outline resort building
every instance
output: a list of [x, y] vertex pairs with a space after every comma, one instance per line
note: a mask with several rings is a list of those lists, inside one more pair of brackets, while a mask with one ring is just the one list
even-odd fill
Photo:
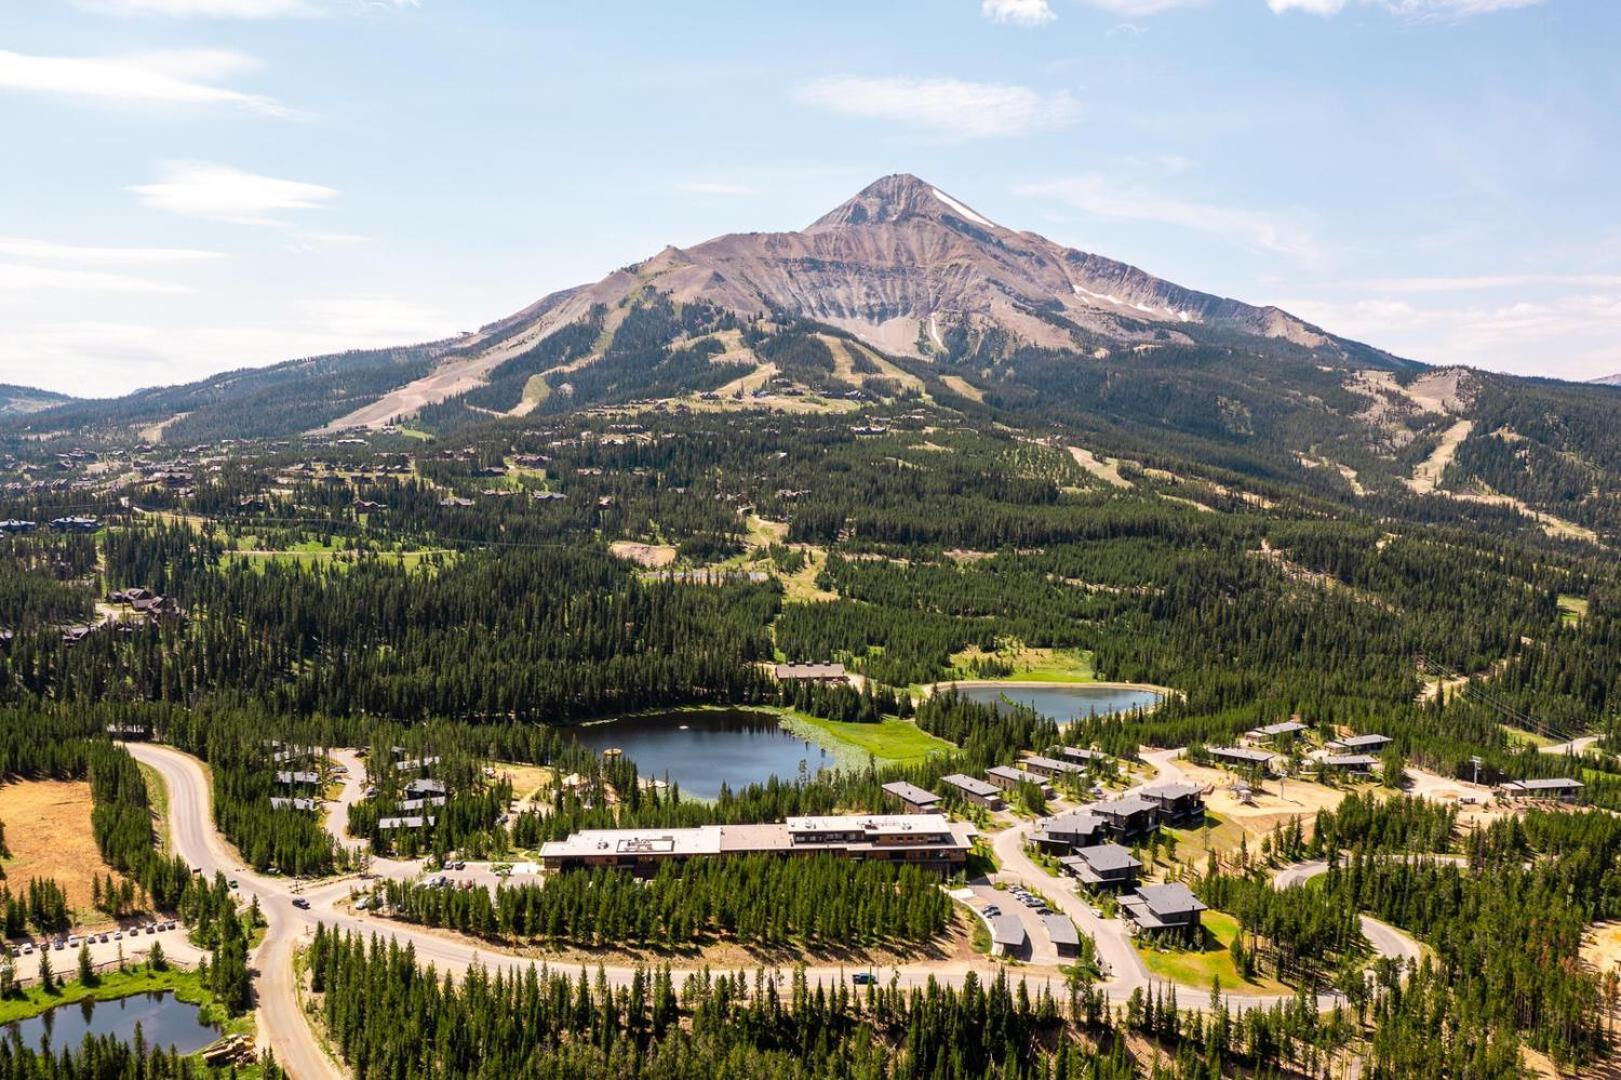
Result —
[[1290, 721], [1276, 723], [1253, 729], [1246, 733], [1246, 738], [1255, 743], [1272, 743], [1283, 738], [1297, 735], [1308, 730], [1308, 726], [1293, 717]]
[[1130, 840], [1145, 836], [1153, 831], [1159, 825], [1159, 812], [1157, 804], [1137, 794], [1130, 794], [1120, 798], [1091, 804], [1083, 809], [1104, 821], [1107, 830], [1114, 838]]
[[1497, 790], [1502, 797], [1513, 799], [1533, 798], [1538, 799], [1554, 799], [1567, 802], [1572, 802], [1578, 799], [1584, 786], [1582, 782], [1569, 778], [1540, 778], [1507, 782], [1499, 785]]
[[846, 682], [846, 671], [843, 663], [784, 663], [775, 665], [774, 672], [778, 681], [803, 681], [828, 683]]
[[942, 778], [941, 782], [954, 790], [967, 801], [994, 810], [1000, 810], [1003, 805], [999, 789], [987, 782], [962, 774], [952, 774]]
[[994, 766], [986, 770], [986, 780], [995, 787], [1005, 790], [1015, 790], [1022, 784], [1031, 784], [1038, 788], [1044, 795], [1050, 795], [1051, 791], [1044, 778], [1035, 773], [1011, 766]]
[[1202, 821], [1205, 812], [1204, 793], [1200, 786], [1187, 782], [1178, 781], [1149, 785], [1139, 790], [1141, 797], [1155, 804], [1162, 821], [1169, 824], [1176, 824]]
[[940, 799], [937, 795], [908, 782], [896, 781], [882, 785], [886, 796], [899, 804], [904, 812], [910, 814], [936, 812]]
[[1066, 746], [1060, 748], [1060, 755], [1064, 760], [1085, 765], [1094, 762], [1106, 760], [1108, 755], [1090, 749]]
[[1269, 752], [1239, 747], [1213, 747], [1207, 749], [1208, 755], [1219, 763], [1231, 766], [1245, 768], [1268, 768], [1276, 755]]
[[1095, 890], [1116, 890], [1135, 886], [1142, 863], [1126, 848], [1113, 842], [1076, 849], [1074, 854], [1060, 859], [1060, 866], [1083, 884]]
[[1380, 734], [1362, 734], [1331, 741], [1326, 744], [1328, 749], [1338, 751], [1377, 754], [1393, 741], [1390, 737]]
[[1183, 883], [1169, 883], [1138, 887], [1133, 895], [1121, 898], [1121, 910], [1139, 931], [1163, 932], [1195, 937], [1201, 927], [1200, 914], [1207, 908]]
[[952, 823], [940, 814], [901, 814], [792, 817], [781, 823], [705, 826], [692, 828], [587, 830], [541, 846], [541, 863], [550, 870], [607, 865], [651, 873], [664, 862], [693, 858], [757, 854], [808, 855], [827, 853], [853, 859], [888, 861], [945, 870], [965, 862], [975, 832], [971, 824]]
[[1325, 768], [1356, 775], [1368, 775], [1378, 763], [1378, 759], [1368, 754], [1332, 754], [1322, 758], [1322, 763]]
[[1048, 779], [1055, 779], [1066, 776], [1084, 777], [1086, 773], [1085, 766], [1075, 762], [1060, 760], [1038, 755], [1034, 755], [1024, 759], [1020, 764], [1026, 771]]
[[987, 916], [990, 927], [992, 939], [992, 955], [1008, 956], [1024, 950], [1028, 938], [1020, 920], [1007, 912]]
[[1041, 828], [1031, 835], [1031, 842], [1041, 850], [1054, 854], [1062, 854], [1103, 841], [1108, 834], [1108, 826], [1103, 819], [1083, 809], [1077, 809], [1050, 817], [1041, 822]]
[[1055, 950], [1061, 958], [1077, 957], [1080, 947], [1079, 933], [1071, 919], [1061, 914], [1046, 914], [1042, 919]]

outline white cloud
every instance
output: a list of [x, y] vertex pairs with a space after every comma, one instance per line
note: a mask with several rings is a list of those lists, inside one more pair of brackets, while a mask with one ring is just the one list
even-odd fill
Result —
[[1045, 95], [1023, 86], [962, 81], [948, 78], [922, 79], [899, 77], [875, 78], [843, 75], [821, 78], [797, 88], [793, 95], [799, 102], [851, 115], [909, 123], [960, 139], [1020, 135], [1067, 127], [1079, 119], [1080, 104], [1066, 92]]
[[1156, 193], [1138, 186], [1117, 184], [1096, 173], [1056, 181], [1021, 185], [1014, 190], [1019, 195], [1055, 198], [1088, 214], [1108, 220], [1148, 222], [1180, 227], [1236, 242], [1246, 247], [1306, 259], [1314, 258], [1317, 248], [1308, 228], [1286, 215], [1199, 202]]
[[214, 84], [216, 80], [259, 67], [253, 58], [228, 50], [200, 49], [109, 58], [32, 56], [0, 49], [0, 88], [76, 97], [117, 104], [134, 102], [185, 105], [229, 105], [266, 115], [285, 116], [291, 111], [269, 96], [249, 93]]
[[0, 49], [0, 88], [66, 95], [118, 103], [136, 102], [196, 105], [227, 104], [268, 115], [289, 115], [291, 111], [271, 97], [214, 85], [217, 80], [259, 68], [257, 59], [226, 49], [192, 49], [103, 58], [31, 56]]
[[751, 196], [757, 194], [757, 189], [751, 186], [734, 182], [712, 181], [686, 181], [676, 185], [681, 190], [699, 194], [726, 196]]
[[339, 194], [335, 189], [317, 184], [256, 175], [229, 166], [199, 162], [169, 162], [162, 167], [160, 182], [130, 187], [146, 206], [188, 216], [242, 224], [275, 224], [277, 212], [320, 208]]
[[1054, 20], [1056, 15], [1046, 0], [982, 0], [981, 9], [984, 16], [1000, 23], [1009, 23], [1028, 27], [1040, 25]]
[[42, 294], [48, 296], [67, 291], [112, 293], [173, 294], [191, 292], [186, 286], [123, 274], [16, 263], [0, 263], [0, 304], [9, 304], [19, 301], [32, 305]]
[[[1414, 18], [1457, 18], [1536, 6], [1545, 0], [1358, 0], [1361, 4], [1381, 7], [1393, 13]], [[1326, 16], [1336, 15], [1348, 6], [1353, 0], [1267, 0], [1268, 5], [1274, 13], [1297, 11]]]
[[0, 236], [0, 256], [88, 264], [142, 264], [147, 265], [185, 263], [223, 258], [222, 253], [198, 249], [103, 247], [65, 244], [28, 238]]
[[1621, 274], [1518, 273], [1513, 274], [1380, 278], [1328, 284], [1328, 287], [1373, 291], [1418, 294], [1494, 290], [1535, 286], [1552, 286], [1621, 289]]

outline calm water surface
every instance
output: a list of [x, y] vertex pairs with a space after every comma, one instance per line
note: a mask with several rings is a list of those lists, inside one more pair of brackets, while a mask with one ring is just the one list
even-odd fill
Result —
[[59, 1006], [38, 1016], [0, 1027], [0, 1035], [8, 1039], [13, 1031], [18, 1033], [24, 1045], [36, 1048], [44, 1038], [57, 1050], [77, 1046], [87, 1034], [113, 1036], [124, 1042], [132, 1041], [137, 1024], [141, 1027], [145, 1041], [150, 1046], [173, 1047], [183, 1054], [193, 1053], [216, 1041], [220, 1034], [213, 1028], [198, 1021], [198, 1006], [179, 1001], [171, 992], [141, 994], [108, 1001], [87, 1001]]
[[706, 710], [642, 715], [582, 726], [575, 733], [580, 742], [599, 752], [616, 746], [637, 765], [642, 776], [678, 784], [683, 794], [705, 799], [717, 798], [723, 783], [736, 792], [751, 783], [763, 782], [774, 775], [790, 782], [798, 776], [802, 762], [810, 774], [836, 763], [824, 749], [781, 728], [775, 715], [744, 710]]
[[1085, 684], [1042, 687], [1024, 687], [993, 685], [959, 688], [959, 692], [966, 698], [980, 703], [1001, 704], [1007, 701], [1029, 706], [1039, 714], [1052, 719], [1061, 725], [1092, 715], [1102, 715], [1152, 707], [1160, 702], [1160, 694], [1146, 690], [1111, 688]]

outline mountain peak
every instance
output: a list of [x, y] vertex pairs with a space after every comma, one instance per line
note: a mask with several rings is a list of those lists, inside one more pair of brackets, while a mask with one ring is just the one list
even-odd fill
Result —
[[811, 229], [874, 224], [894, 224], [910, 218], [924, 218], [937, 221], [949, 216], [986, 228], [997, 228], [994, 223], [944, 192], [911, 174], [900, 173], [882, 177], [812, 224]]

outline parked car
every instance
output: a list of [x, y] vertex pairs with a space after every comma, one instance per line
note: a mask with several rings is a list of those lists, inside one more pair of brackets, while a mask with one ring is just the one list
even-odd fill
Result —
[[874, 974], [870, 972], [863, 971], [852, 974], [852, 980], [855, 985], [868, 985], [876, 982], [876, 978]]
[[121, 929], [113, 934], [113, 941], [121, 941], [124, 937], [124, 933]]
[[34, 945], [30, 942], [24, 942], [21, 947], [20, 951], [22, 955], [31, 955], [34, 951]]
[[293, 906], [302, 910], [307, 910], [311, 907], [309, 900], [303, 897], [295, 897], [292, 901]]

